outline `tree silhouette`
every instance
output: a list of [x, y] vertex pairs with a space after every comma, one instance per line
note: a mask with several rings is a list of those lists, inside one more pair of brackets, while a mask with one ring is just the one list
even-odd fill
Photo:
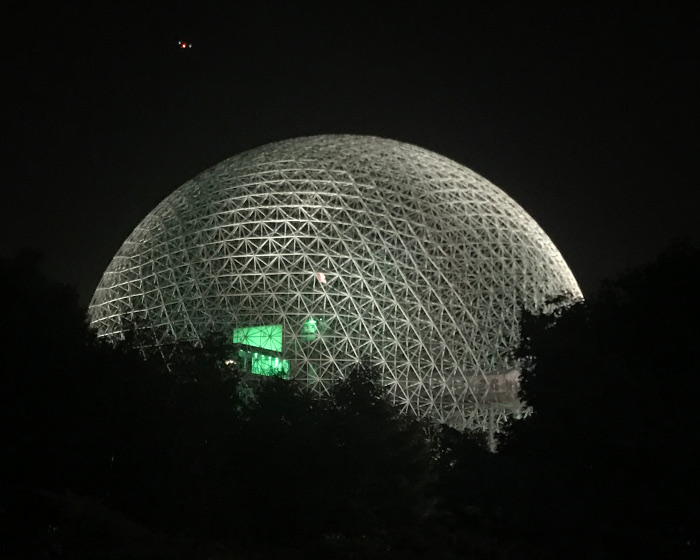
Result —
[[700, 257], [695, 247], [683, 243], [662, 254], [656, 262], [605, 283], [596, 297], [566, 309], [557, 317], [523, 316], [523, 398], [535, 408], [532, 417], [516, 424], [498, 454], [489, 453], [469, 435], [423, 423], [398, 413], [385, 397], [378, 368], [360, 363], [321, 398], [291, 379], [246, 377], [226, 363], [232, 351], [227, 340], [213, 334], [197, 344], [173, 341], [166, 352], [142, 350], [144, 330], [135, 325], [120, 344], [100, 342], [88, 331], [74, 291], [43, 276], [36, 255], [0, 260], [0, 294], [4, 315], [3, 366], [0, 378], [0, 452], [7, 475], [0, 486], [1, 538], [5, 556], [42, 556], [57, 542], [79, 559], [106, 550], [119, 554], [138, 540], [199, 554], [196, 543], [221, 543], [270, 556], [291, 548], [313, 557], [418, 558], [424, 557], [541, 558], [602, 556], [681, 557], [697, 552], [692, 528], [698, 526], [698, 426], [695, 398], [700, 388], [697, 372]]
[[555, 321], [548, 317], [525, 317], [523, 356], [534, 356], [534, 362], [523, 377], [524, 399], [535, 408], [531, 419], [515, 427], [516, 432], [504, 448], [504, 456], [516, 457], [538, 467], [530, 480], [531, 499], [541, 518], [550, 517], [549, 509], [568, 512], [558, 519], [557, 527], [592, 542], [598, 539], [641, 555], [678, 553], [697, 546], [691, 527], [697, 527], [699, 488], [694, 476], [700, 467], [697, 457], [700, 423], [695, 409], [700, 380], [697, 374], [700, 301], [696, 284], [700, 273], [700, 253], [692, 244], [681, 243], [664, 252], [653, 264], [626, 273], [604, 284], [596, 297], [565, 310]]

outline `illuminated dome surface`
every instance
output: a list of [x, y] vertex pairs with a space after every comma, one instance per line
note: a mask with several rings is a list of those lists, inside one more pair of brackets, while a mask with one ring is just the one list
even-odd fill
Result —
[[90, 324], [103, 336], [119, 336], [129, 321], [152, 326], [164, 339], [197, 339], [210, 330], [227, 332], [237, 346], [239, 364], [251, 373], [284, 375], [301, 379], [323, 393], [355, 363], [366, 359], [380, 366], [389, 395], [405, 410], [462, 428], [482, 428], [518, 411], [517, 376], [509, 351], [518, 343], [518, 309], [541, 310], [549, 299], [565, 294], [581, 298], [578, 285], [557, 249], [535, 221], [500, 189], [464, 166], [419, 147], [386, 139], [361, 136], [317, 136], [272, 143], [227, 159], [181, 186], [154, 209], [129, 236], [105, 272], [89, 307]]

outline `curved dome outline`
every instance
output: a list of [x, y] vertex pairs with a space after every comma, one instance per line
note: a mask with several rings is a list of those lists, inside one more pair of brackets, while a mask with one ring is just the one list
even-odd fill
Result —
[[237, 332], [241, 343], [244, 328], [281, 325], [279, 348], [267, 353], [287, 363], [292, 376], [302, 379], [318, 392], [325, 392], [348, 366], [369, 358], [383, 369], [383, 380], [393, 400], [405, 410], [461, 428], [482, 428], [520, 410], [511, 351], [518, 341], [519, 309], [539, 310], [559, 295], [581, 298], [580, 288], [557, 249], [535, 221], [503, 191], [468, 168], [433, 152], [405, 143], [369, 136], [326, 135], [291, 139], [262, 146], [227, 159], [182, 185], [152, 210], [125, 241], [106, 270], [89, 306], [89, 321], [101, 336], [120, 335], [125, 319], [142, 321], [170, 337], [196, 339], [209, 330]]

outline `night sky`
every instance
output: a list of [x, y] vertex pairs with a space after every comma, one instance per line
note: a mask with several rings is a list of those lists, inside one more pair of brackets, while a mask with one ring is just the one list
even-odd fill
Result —
[[[650, 260], [677, 237], [699, 238], [697, 189], [700, 177], [698, 99], [699, 21], [670, 3], [615, 2], [610, 6], [573, 8], [566, 3], [480, 3], [447, 10], [442, 2], [362, 3], [252, 2], [248, 8], [234, 2], [130, 3], [5, 1], [0, 8], [3, 38], [3, 192], [0, 253], [8, 257], [24, 246], [44, 252], [46, 273], [77, 286], [86, 305], [106, 266], [129, 233], [156, 204], [185, 181], [227, 157], [274, 140], [321, 133], [349, 133], [375, 135], [412, 143], [452, 158], [492, 181], [520, 203], [540, 224], [561, 251], [587, 295], [592, 293], [603, 278]], [[192, 49], [179, 49], [178, 41], [192, 42]]]

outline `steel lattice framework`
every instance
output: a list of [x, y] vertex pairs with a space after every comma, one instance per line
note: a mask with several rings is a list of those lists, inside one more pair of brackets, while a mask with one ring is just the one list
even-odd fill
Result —
[[322, 393], [353, 364], [368, 359], [383, 368], [383, 380], [395, 402], [406, 410], [463, 428], [484, 428], [518, 409], [517, 376], [510, 352], [518, 340], [519, 309], [542, 310], [548, 300], [565, 294], [580, 299], [581, 290], [557, 249], [533, 219], [500, 189], [464, 166], [413, 145], [375, 137], [330, 135], [295, 139], [271, 144], [229, 158], [181, 186], [161, 203], [135, 228], [107, 268], [89, 307], [90, 322], [102, 336], [119, 336], [127, 320], [145, 322], [166, 337], [196, 339], [209, 330], [233, 332], [234, 341], [246, 342], [250, 327], [261, 326], [257, 338], [281, 324], [282, 340], [273, 349], [293, 377], [302, 379]]

